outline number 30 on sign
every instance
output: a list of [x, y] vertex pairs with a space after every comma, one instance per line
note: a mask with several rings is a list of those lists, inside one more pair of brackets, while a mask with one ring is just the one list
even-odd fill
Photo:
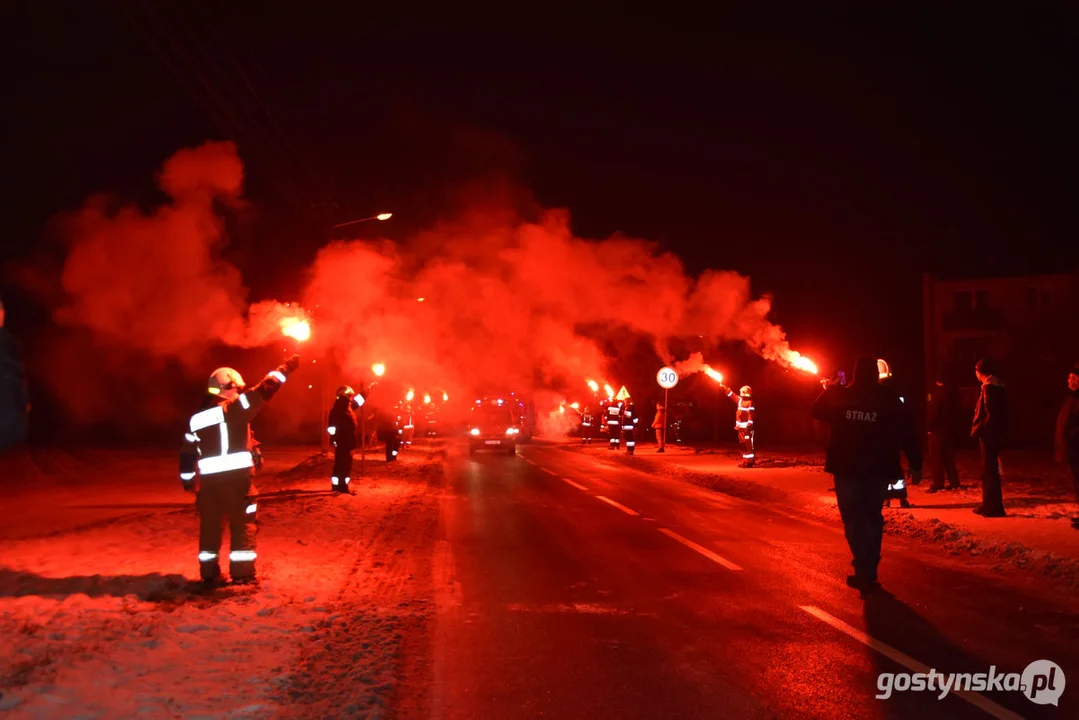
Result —
[[657, 382], [661, 388], [668, 389], [675, 387], [678, 381], [678, 376], [675, 370], [669, 367], [663, 367], [657, 374]]

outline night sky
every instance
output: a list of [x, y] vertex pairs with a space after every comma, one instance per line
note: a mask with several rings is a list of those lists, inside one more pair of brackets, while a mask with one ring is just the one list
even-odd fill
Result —
[[601, 238], [617, 231], [654, 240], [683, 257], [689, 269], [729, 268], [752, 276], [756, 291], [775, 293], [777, 317], [797, 347], [826, 348], [830, 354], [887, 353], [918, 368], [921, 272], [1042, 271], [1076, 267], [1075, 189], [1079, 12], [1061, 8], [1008, 14], [977, 3], [978, 12], [897, 10], [864, 17], [774, 15], [766, 20], [725, 17], [661, 19], [613, 15], [602, 22], [550, 15], [540, 25], [526, 18], [396, 19], [308, 10], [295, 3], [21, 3], [4, 4], [7, 125], [3, 140], [8, 184], [1, 260], [17, 261], [41, 240], [47, 218], [100, 190], [151, 204], [155, 169], [176, 149], [212, 139], [234, 139], [246, 164], [249, 207], [234, 230], [231, 250], [256, 297], [288, 292], [294, 266], [309, 260], [334, 223], [391, 208], [397, 215], [387, 234], [404, 237], [452, 208], [463, 192], [530, 192], [542, 205], [569, 207], [578, 235]]

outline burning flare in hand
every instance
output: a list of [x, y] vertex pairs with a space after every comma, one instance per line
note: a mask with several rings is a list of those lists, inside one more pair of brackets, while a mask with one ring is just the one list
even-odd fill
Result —
[[609, 384], [605, 384], [604, 389], [607, 394], [608, 400], [613, 400], [615, 397], [615, 391]]
[[710, 366], [704, 365], [701, 371], [721, 385], [723, 384], [723, 375]]
[[282, 333], [286, 336], [301, 342], [308, 340], [311, 334], [309, 322], [301, 318], [286, 318], [281, 321], [281, 325]]
[[386, 368], [383, 363], [376, 363], [372, 365], [371, 369], [374, 375], [381, 377], [385, 374]]
[[599, 393], [599, 384], [594, 380], [587, 380], [587, 384], [591, 390], [595, 393]]
[[818, 374], [818, 368], [812, 361], [795, 351], [791, 351], [789, 356], [786, 358], [790, 365], [796, 369], [813, 374]]

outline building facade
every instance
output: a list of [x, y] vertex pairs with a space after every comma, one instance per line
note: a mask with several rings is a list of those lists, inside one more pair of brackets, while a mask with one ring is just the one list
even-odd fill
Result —
[[1053, 425], [1065, 392], [1068, 371], [1079, 359], [1079, 272], [1015, 277], [945, 278], [923, 277], [923, 338], [925, 358], [925, 376], [932, 392], [934, 375], [942, 368], [953, 369], [965, 405], [972, 409], [979, 389], [973, 368], [979, 358], [989, 356], [1002, 363], [1002, 378], [1010, 390], [1012, 442], [1026, 446], [1046, 446], [1052, 443]]

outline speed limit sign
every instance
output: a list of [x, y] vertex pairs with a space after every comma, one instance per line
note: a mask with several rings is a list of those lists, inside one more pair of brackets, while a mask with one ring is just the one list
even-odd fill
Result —
[[657, 381], [660, 387], [668, 390], [676, 386], [678, 381], [678, 376], [675, 370], [669, 367], [663, 367], [657, 374]]

